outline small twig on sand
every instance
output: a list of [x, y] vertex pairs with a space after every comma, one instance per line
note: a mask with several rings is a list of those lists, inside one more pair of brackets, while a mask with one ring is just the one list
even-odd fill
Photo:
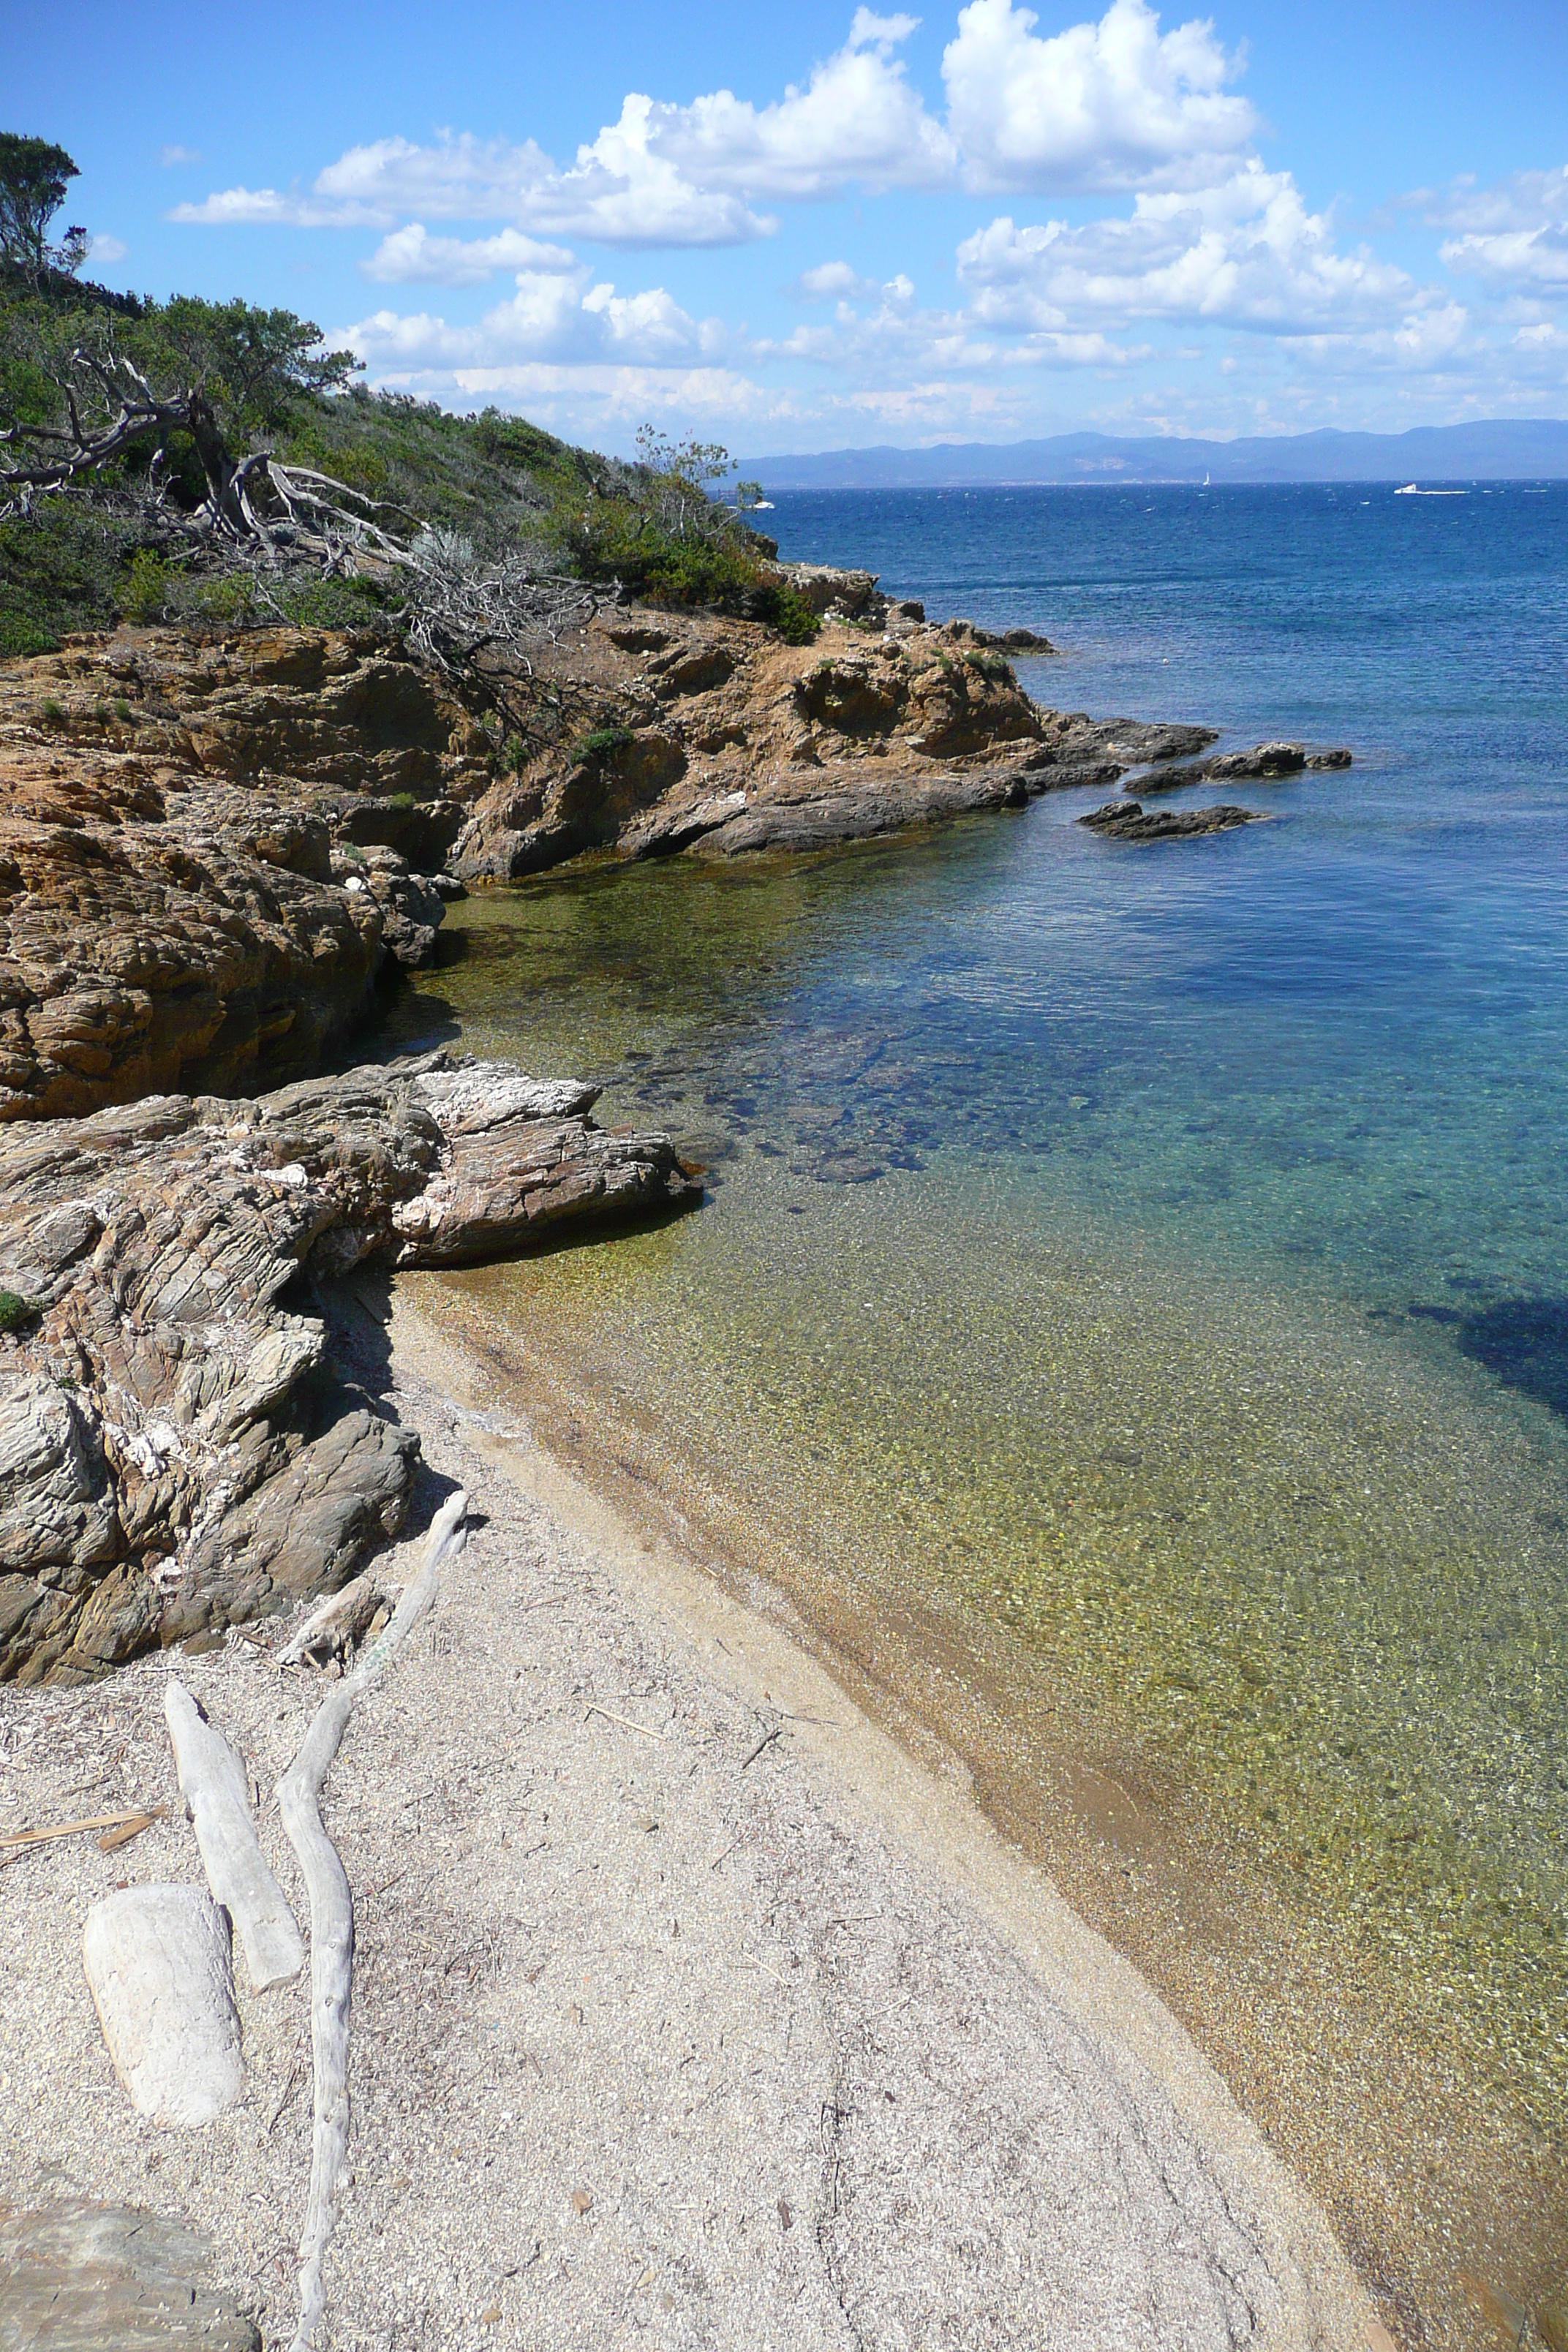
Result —
[[304, 2077], [305, 2070], [302, 2059], [297, 2059], [292, 2068], [283, 2089], [267, 2122], [266, 2133], [269, 2135]]
[[738, 1838], [713, 1858], [710, 1864], [710, 1868], [715, 1870], [744, 1842], [742, 1838]]
[[742, 1763], [739, 1769], [742, 1771], [757, 1759], [768, 1746], [780, 1738], [783, 1726], [775, 1726], [763, 1735]]
[[631, 1719], [616, 1714], [596, 1703], [590, 1702], [584, 1708], [584, 1723], [590, 1716], [596, 1714], [624, 1727], [633, 1730], [656, 1740], [662, 1740], [663, 1735], [659, 1729], [644, 1726]]
[[111, 1853], [141, 1834], [156, 1821], [166, 1817], [167, 1808], [161, 1806], [136, 1814], [118, 1827], [105, 1832], [98, 1840], [99, 1850], [106, 1853]]
[[134, 1822], [142, 1828], [166, 1815], [166, 1806], [141, 1807], [39, 1827], [0, 1832], [0, 1848], [14, 1850], [17, 1853], [37, 1844], [71, 1835], [95, 1831], [111, 1830]]

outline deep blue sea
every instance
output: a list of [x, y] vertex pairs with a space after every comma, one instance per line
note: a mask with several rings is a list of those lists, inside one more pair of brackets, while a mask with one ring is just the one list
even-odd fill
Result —
[[[543, 881], [453, 910], [460, 957], [429, 977], [407, 1027], [607, 1078], [606, 1114], [666, 1125], [714, 1171], [710, 1205], [678, 1226], [450, 1285], [488, 1315], [568, 1350], [618, 1444], [729, 1488], [799, 1562], [798, 1600], [965, 1755], [1016, 1832], [1051, 1853], [1049, 1748], [1085, 1742], [1226, 1874], [1277, 1889], [1290, 1960], [1251, 1961], [1252, 2055], [1205, 1985], [1233, 1929], [1205, 1929], [1173, 1958], [1116, 1874], [1068, 1883], [1154, 1974], [1319, 2185], [1351, 2150], [1366, 2242], [1406, 2242], [1430, 2342], [1460, 2342], [1439, 2273], [1460, 2254], [1521, 2297], [1552, 2274], [1568, 2126], [1568, 485], [1405, 498], [1390, 486], [781, 494], [768, 520], [785, 556], [868, 567], [931, 614], [1041, 629], [1060, 652], [1018, 667], [1039, 701], [1100, 714], [1208, 721], [1234, 746], [1280, 736], [1352, 750], [1351, 770], [1194, 794], [1243, 801], [1276, 820], [1224, 835], [1142, 846], [1103, 840], [1075, 822], [1103, 793], [1067, 793], [917, 837], [720, 872], [691, 859]], [[918, 1600], [931, 1623], [973, 1622], [993, 1693], [983, 1733], [968, 1668], [930, 1666], [890, 1629]], [[1389, 2032], [1334, 2047], [1333, 1983], [1356, 1972]], [[1278, 1990], [1313, 1954], [1328, 2007]]]

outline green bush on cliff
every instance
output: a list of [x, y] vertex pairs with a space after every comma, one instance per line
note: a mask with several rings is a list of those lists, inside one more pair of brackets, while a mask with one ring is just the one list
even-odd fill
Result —
[[10, 1334], [24, 1328], [36, 1318], [37, 1311], [26, 1299], [10, 1290], [0, 1288], [0, 1333]]
[[577, 739], [569, 746], [569, 757], [576, 763], [603, 765], [611, 761], [617, 752], [630, 745], [635, 739], [632, 730], [622, 725], [610, 725], [589, 731]]

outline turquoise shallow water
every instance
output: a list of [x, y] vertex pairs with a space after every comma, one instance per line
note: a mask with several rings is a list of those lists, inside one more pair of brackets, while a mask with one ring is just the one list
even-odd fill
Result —
[[934, 610], [1043, 627], [1065, 653], [1020, 672], [1042, 701], [1352, 745], [1351, 772], [1227, 792], [1280, 820], [1223, 836], [1134, 849], [1079, 829], [1084, 796], [816, 860], [712, 873], [689, 861], [545, 882], [456, 908], [447, 959], [399, 1008], [401, 1037], [442, 1036], [609, 1080], [605, 1115], [668, 1125], [715, 1174], [711, 1206], [679, 1226], [486, 1278], [492, 1307], [574, 1334], [612, 1386], [759, 1496], [873, 1613], [889, 1578], [952, 1593], [1244, 1832], [1300, 1902], [1440, 1992], [1500, 2101], [1552, 2132], [1567, 2113], [1561, 1969], [1568, 1838], [1568, 1237], [1565, 1234], [1568, 489], [1402, 500], [1386, 489], [795, 495], [774, 512], [784, 553], [867, 563]]

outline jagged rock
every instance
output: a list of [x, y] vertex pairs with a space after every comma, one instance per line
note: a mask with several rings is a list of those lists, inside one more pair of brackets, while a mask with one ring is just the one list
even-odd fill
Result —
[[1300, 772], [1305, 767], [1305, 749], [1300, 744], [1277, 741], [1259, 744], [1251, 750], [1217, 755], [1206, 762], [1207, 774], [1213, 780], [1272, 780]]
[[564, 748], [542, 753], [478, 801], [451, 863], [468, 880], [516, 878], [595, 848], [641, 857], [686, 852], [727, 856], [769, 848], [807, 848], [982, 809], [1016, 805], [1042, 790], [1113, 782], [1131, 764], [1197, 751], [1215, 740], [1215, 730], [1043, 710], [1020, 688], [1005, 653], [1047, 649], [1033, 632], [990, 633], [963, 621], [929, 626], [917, 604], [889, 605], [868, 574], [840, 574], [808, 566], [820, 610], [858, 608], [855, 625], [830, 617], [815, 646], [792, 648], [758, 623], [622, 609], [599, 616], [572, 657], [621, 734], [588, 757]]
[[[1222, 754], [1201, 761], [1159, 766], [1122, 788], [1141, 795], [1172, 791], [1209, 781], [1278, 781], [1310, 770], [1340, 770], [1352, 765], [1352, 751], [1341, 749], [1308, 755], [1300, 744], [1271, 741], [1244, 751]], [[1163, 759], [1172, 755], [1162, 752], [1152, 755]]]
[[1120, 800], [1107, 803], [1079, 818], [1079, 823], [1113, 838], [1142, 842], [1218, 832], [1262, 820], [1261, 812], [1250, 811], [1235, 804], [1215, 804], [1196, 808], [1145, 813], [1137, 800]]
[[[174, 631], [134, 631], [77, 640], [59, 653], [0, 665], [0, 1120], [71, 1115], [173, 1087], [223, 1091], [314, 1072], [328, 1045], [365, 1014], [384, 958], [427, 958], [440, 903], [376, 843], [437, 863], [463, 821], [462, 801], [490, 782], [489, 746], [468, 715], [423, 672], [368, 638], [280, 628], [203, 643]], [[380, 859], [356, 892], [333, 874], [332, 844], [349, 840]]]
[[30, 1303], [32, 1321], [0, 1343], [0, 1679], [84, 1681], [152, 1643], [184, 1639], [342, 1584], [401, 1523], [418, 1439], [335, 1382], [300, 1278], [332, 1278], [372, 1258], [395, 1265], [450, 1265], [513, 1252], [565, 1221], [605, 1220], [685, 1204], [700, 1194], [664, 1136], [605, 1133], [588, 1116], [597, 1090], [438, 1053], [410, 1064], [366, 1067], [237, 1101], [165, 1095], [83, 1118], [0, 1128], [0, 1283]]

